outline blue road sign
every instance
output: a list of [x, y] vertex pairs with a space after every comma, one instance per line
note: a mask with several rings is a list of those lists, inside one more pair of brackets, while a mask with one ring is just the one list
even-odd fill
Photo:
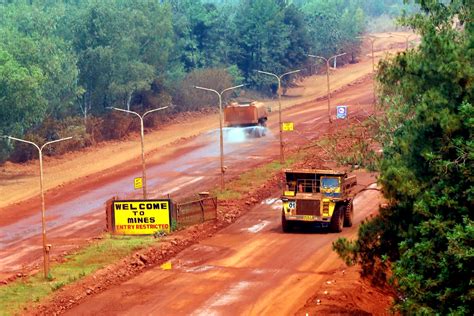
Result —
[[336, 106], [336, 118], [339, 119], [345, 119], [347, 118], [348, 110], [348, 106], [342, 105], [340, 106]]

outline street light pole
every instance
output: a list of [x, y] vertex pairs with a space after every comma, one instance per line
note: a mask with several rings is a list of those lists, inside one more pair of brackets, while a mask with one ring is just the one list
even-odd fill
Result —
[[222, 95], [224, 92], [239, 88], [244, 86], [243, 84], [235, 86], [231, 87], [230, 87], [223, 90], [219, 93], [219, 92], [213, 89], [198, 86], [194, 86], [194, 88], [198, 89], [212, 92], [217, 94], [219, 99], [219, 117], [220, 139], [220, 160], [221, 178], [220, 183], [221, 181], [221, 190], [224, 190], [225, 186], [224, 179], [225, 168], [224, 167], [224, 159], [223, 136], [223, 122], [222, 99]]
[[308, 54], [309, 57], [317, 58], [322, 60], [326, 62], [326, 66], [327, 84], [327, 91], [328, 111], [328, 115], [329, 123], [332, 123], [331, 115], [330, 110], [331, 102], [330, 98], [331, 98], [330, 90], [330, 86], [329, 71], [330, 66], [329, 64], [331, 59], [336, 58], [347, 54], [345, 53], [341, 53], [327, 58], [320, 56]]
[[47, 243], [46, 229], [45, 208], [44, 190], [43, 171], [42, 151], [45, 146], [62, 141], [71, 139], [73, 137], [68, 137], [44, 143], [41, 147], [34, 143], [33, 142], [17, 138], [11, 136], [7, 136], [8, 139], [21, 142], [30, 144], [34, 146], [38, 149], [40, 166], [40, 184], [41, 206], [42, 228], [43, 250], [44, 272], [44, 277], [48, 279], [49, 271], [49, 257], [50, 247]]
[[[363, 39], [368, 39], [371, 43], [371, 51], [372, 65], [373, 85], [373, 96], [374, 112], [375, 114], [376, 108], [376, 94], [375, 75], [375, 65], [374, 48], [374, 44], [377, 39], [386, 38], [388, 37], [384, 37], [364, 36], [359, 36], [356, 38]], [[392, 35], [388, 36], [391, 37], [392, 37]]]
[[392, 36], [398, 36], [404, 38], [405, 38], [406, 44], [406, 50], [408, 50], [409, 46], [409, 39], [410, 37], [416, 35], [414, 34], [405, 35], [401, 34], [397, 34], [390, 32], [389, 35]]
[[111, 109], [127, 113], [133, 114], [139, 117], [140, 119], [141, 127], [140, 131], [141, 139], [141, 147], [142, 169], [142, 179], [143, 199], [145, 200], [147, 199], [146, 184], [146, 171], [145, 160], [144, 139], [144, 118], [147, 114], [168, 108], [168, 106], [164, 106], [166, 107], [162, 107], [155, 109], [150, 110], [141, 115], [136, 112], [122, 109], [113, 107]]
[[278, 82], [278, 88], [277, 93], [278, 91], [279, 112], [279, 128], [280, 150], [280, 161], [282, 165], [285, 161], [284, 157], [283, 138], [282, 132], [283, 134], [282, 125], [282, 119], [281, 98], [281, 81], [284, 76], [299, 72], [302, 70], [296, 70], [288, 72], [285, 73], [279, 76], [273, 73], [257, 70], [258, 73], [264, 74], [272, 76], [276, 78]]

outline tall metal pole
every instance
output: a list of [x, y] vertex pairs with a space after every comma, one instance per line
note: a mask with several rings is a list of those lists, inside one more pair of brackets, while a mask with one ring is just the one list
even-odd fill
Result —
[[371, 49], [372, 65], [372, 72], [375, 73], [375, 66], [374, 49], [374, 43], [376, 39], [374, 38], [370, 38], [371, 44]]
[[11, 140], [17, 141], [30, 144], [36, 147], [38, 151], [39, 155], [40, 175], [40, 185], [41, 207], [41, 215], [42, 229], [43, 251], [44, 277], [47, 279], [49, 275], [49, 257], [50, 247], [47, 243], [46, 227], [45, 208], [44, 187], [43, 172], [43, 168], [42, 151], [44, 147], [50, 144], [62, 141], [71, 139], [73, 137], [69, 137], [47, 142], [40, 147], [36, 144], [30, 141], [25, 140], [17, 138], [10, 136], [6, 137]]
[[142, 181], [143, 199], [146, 200], [147, 198], [147, 190], [146, 167], [145, 160], [144, 137], [144, 118], [147, 114], [168, 108], [168, 106], [164, 106], [166, 107], [162, 107], [155, 109], [150, 110], [141, 115], [136, 112], [122, 109], [113, 107], [111, 109], [127, 113], [133, 114], [139, 117], [140, 121], [140, 125], [141, 129], [140, 128], [141, 144], [141, 149], [142, 171]]
[[377, 101], [376, 97], [376, 93], [375, 74], [375, 67], [374, 48], [374, 43], [376, 39], [377, 38], [369, 38], [371, 42], [371, 47], [372, 65], [372, 71], [373, 89], [373, 98], [374, 112], [374, 116], [376, 112], [376, 105]]
[[320, 56], [308, 54], [307, 56], [320, 59], [326, 62], [326, 66], [327, 84], [327, 95], [328, 113], [328, 117], [329, 123], [332, 123], [331, 112], [330, 113], [331, 103], [330, 83], [329, 73], [330, 65], [330, 60], [347, 54], [345, 53], [341, 53], [327, 58]]
[[285, 160], [284, 155], [283, 135], [283, 131], [282, 124], [283, 124], [282, 119], [281, 97], [281, 78], [279, 77], [277, 77], [278, 81], [278, 93], [279, 113], [279, 131], [280, 151], [280, 163], [283, 164]]
[[227, 91], [239, 88], [244, 86], [243, 84], [235, 86], [231, 87], [230, 87], [223, 90], [219, 93], [219, 92], [213, 89], [196, 86], [194, 88], [198, 89], [212, 92], [217, 94], [219, 99], [219, 118], [220, 140], [220, 165], [221, 173], [220, 182], [221, 190], [225, 189], [224, 173], [225, 173], [224, 160], [224, 156], [223, 133], [223, 122], [222, 99], [222, 94]]
[[280, 151], [280, 162], [282, 165], [285, 161], [284, 156], [284, 154], [283, 133], [282, 118], [281, 95], [281, 81], [283, 77], [294, 73], [300, 72], [302, 70], [296, 70], [288, 72], [285, 73], [279, 76], [273, 73], [257, 70], [258, 73], [260, 73], [272, 76], [276, 78], [278, 83], [278, 89], [277, 94], [278, 92], [279, 113], [279, 129]]
[[404, 38], [405, 38], [406, 50], [408, 50], [409, 46], [409, 39], [410, 37], [416, 35], [414, 34], [405, 35], [401, 34], [389, 33], [390, 37], [394, 36], [398, 36]]
[[328, 111], [328, 115], [329, 123], [332, 123], [332, 120], [330, 110], [331, 101], [330, 86], [329, 69], [329, 59], [326, 59], [326, 66], [327, 84], [327, 99]]
[[145, 158], [144, 139], [144, 124], [143, 117], [140, 117], [140, 121], [141, 131], [140, 136], [141, 134], [141, 148], [142, 168], [142, 181], [143, 199], [146, 200], [147, 198], [147, 194], [146, 190], [147, 186], [146, 171]]
[[44, 187], [43, 184], [43, 170], [42, 151], [43, 150], [39, 149], [40, 174], [40, 181], [41, 203], [41, 209], [42, 229], [43, 251], [44, 274], [44, 279], [48, 278], [49, 274], [49, 252], [50, 250], [47, 244], [46, 228], [45, 209]]
[[224, 176], [225, 172], [224, 163], [224, 157], [223, 136], [223, 121], [222, 100], [222, 94], [218, 92], [219, 102], [219, 118], [220, 138], [220, 156], [221, 176], [220, 182], [221, 188], [221, 190], [224, 190], [225, 186]]
[[371, 43], [371, 49], [372, 67], [373, 87], [373, 94], [374, 114], [376, 110], [377, 97], [376, 99], [376, 90], [375, 71], [375, 65], [374, 48], [374, 44], [377, 39], [385, 38], [389, 38], [393, 37], [394, 34], [390, 33], [389, 32], [390, 36], [386, 37], [365, 36], [359, 36], [356, 38], [364, 39], [368, 39]]

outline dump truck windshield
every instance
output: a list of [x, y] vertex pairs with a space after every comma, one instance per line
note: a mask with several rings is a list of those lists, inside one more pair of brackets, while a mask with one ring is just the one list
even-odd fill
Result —
[[337, 178], [332, 178], [322, 177], [321, 180], [321, 184], [322, 188], [338, 188], [339, 186], [339, 179]]

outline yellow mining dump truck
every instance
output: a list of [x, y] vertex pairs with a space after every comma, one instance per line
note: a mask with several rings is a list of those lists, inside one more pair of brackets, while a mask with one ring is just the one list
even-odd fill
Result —
[[264, 104], [260, 102], [253, 101], [253, 102], [242, 103], [232, 102], [224, 108], [224, 119], [226, 126], [244, 128], [249, 135], [255, 137], [260, 137], [265, 135], [266, 131], [266, 122], [268, 118], [268, 111]]
[[353, 219], [353, 199], [357, 182], [355, 175], [351, 176], [344, 172], [332, 170], [298, 169], [294, 170], [287, 169], [285, 172], [285, 182], [284, 191], [282, 197], [282, 228], [283, 232], [287, 232], [291, 231], [295, 223], [301, 222], [312, 223], [320, 227], [328, 227], [334, 232], [341, 232], [343, 227], [351, 227]]

